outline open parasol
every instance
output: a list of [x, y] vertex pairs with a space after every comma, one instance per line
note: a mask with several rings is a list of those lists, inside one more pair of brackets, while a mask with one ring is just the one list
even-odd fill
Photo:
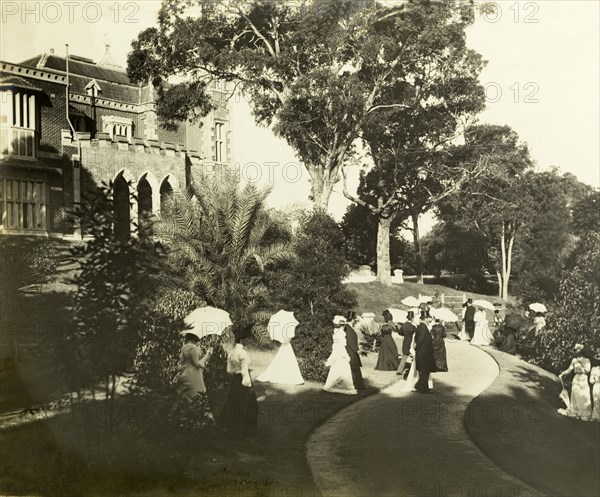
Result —
[[450, 309], [446, 308], [431, 308], [430, 311], [431, 316], [437, 319], [448, 322], [455, 322], [460, 320]]
[[547, 312], [547, 309], [545, 305], [540, 303], [533, 303], [529, 305], [529, 309], [530, 309], [535, 312], [539, 312], [543, 313]]
[[480, 299], [473, 301], [473, 306], [481, 307], [485, 309], [487, 309], [493, 311], [496, 309], [492, 303], [486, 300]]
[[394, 308], [388, 308], [388, 311], [392, 314], [393, 322], [396, 323], [403, 323], [407, 321], [407, 311], [402, 310]]
[[405, 298], [400, 302], [404, 305], [411, 308], [419, 307], [420, 303], [420, 301], [416, 298], [412, 296], [409, 296]]
[[293, 312], [281, 310], [271, 316], [268, 325], [269, 335], [272, 340], [278, 341], [281, 343], [289, 342], [295, 335], [295, 328], [299, 323], [294, 316]]
[[221, 335], [225, 329], [233, 324], [228, 313], [221, 309], [216, 308], [209, 306], [198, 308], [194, 310], [184, 318], [184, 322], [187, 328], [181, 332], [183, 334], [190, 333], [202, 338], [209, 335]]

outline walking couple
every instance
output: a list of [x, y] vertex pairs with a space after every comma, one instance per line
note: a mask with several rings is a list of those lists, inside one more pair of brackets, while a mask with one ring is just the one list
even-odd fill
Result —
[[354, 395], [365, 388], [361, 370], [362, 365], [359, 354], [358, 338], [354, 328], [359, 323], [361, 319], [354, 311], [349, 311], [346, 316], [336, 315], [333, 320], [334, 331], [333, 332], [333, 338], [332, 351], [326, 362], [326, 366], [330, 368], [325, 385], [323, 389], [328, 392]]
[[[408, 351], [403, 343], [403, 357], [400, 366], [399, 373], [406, 363], [405, 357], [408, 358], [408, 353], [412, 352], [414, 359], [405, 384], [402, 391], [415, 391], [421, 393], [433, 393], [429, 386], [429, 378], [430, 374], [439, 370], [436, 364], [433, 339], [430, 330], [433, 320], [428, 311], [422, 311], [419, 323], [414, 330], [414, 337]], [[412, 327], [408, 326], [405, 336], [405, 343], [414, 325]], [[447, 371], [447, 366], [443, 370]], [[445, 349], [444, 351], [444, 360], [445, 358]]]

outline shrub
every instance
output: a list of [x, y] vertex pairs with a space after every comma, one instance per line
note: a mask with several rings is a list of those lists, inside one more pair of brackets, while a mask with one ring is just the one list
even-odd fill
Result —
[[296, 329], [296, 335], [292, 342], [295, 352], [298, 356], [299, 366], [304, 379], [316, 381], [326, 381], [328, 370], [325, 365], [325, 361], [331, 352], [333, 341], [332, 337], [333, 329], [333, 325], [325, 326], [315, 317], [311, 317], [300, 323]]
[[[136, 386], [154, 391], [153, 396], [165, 395], [164, 402], [171, 402], [176, 394], [176, 386], [178, 375], [178, 365], [182, 339], [180, 332], [184, 329], [183, 318], [193, 310], [207, 304], [193, 293], [185, 290], [168, 290], [156, 299], [152, 312], [144, 318], [140, 333], [140, 340], [136, 354], [134, 376]], [[213, 335], [201, 339], [199, 346], [202, 355], [209, 347], [213, 347], [213, 353], [207, 364], [204, 377], [210, 399], [214, 399], [214, 393], [222, 390], [229, 381], [226, 369], [226, 353], [222, 346], [222, 337]]]
[[301, 370], [306, 379], [323, 380], [327, 373], [324, 363], [331, 351], [332, 337], [332, 319], [335, 314], [339, 314], [356, 306], [356, 294], [342, 285], [342, 280], [347, 276], [349, 268], [344, 257], [344, 236], [338, 224], [328, 214], [318, 211], [305, 214], [301, 220], [300, 227], [293, 241], [293, 247], [297, 258], [273, 280], [272, 301], [280, 308], [293, 311], [299, 323], [293, 345], [298, 356]]
[[564, 370], [572, 358], [572, 349], [575, 343], [585, 344], [588, 354], [596, 358], [600, 357], [600, 233], [591, 233], [584, 240], [575, 266], [571, 271], [563, 272], [557, 304], [553, 306], [548, 314], [546, 328], [534, 343], [534, 362], [554, 372]]

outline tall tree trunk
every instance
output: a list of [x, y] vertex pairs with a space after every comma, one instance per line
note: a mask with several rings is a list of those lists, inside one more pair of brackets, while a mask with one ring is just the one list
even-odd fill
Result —
[[502, 298], [502, 275], [500, 270], [497, 270], [496, 273], [497, 273], [498, 289], [498, 297]]
[[499, 294], [502, 299], [507, 300], [508, 296], [508, 287], [512, 266], [512, 254], [514, 242], [514, 233], [508, 236], [508, 245], [507, 242], [507, 232], [506, 225], [503, 225], [502, 228], [500, 240], [501, 248], [501, 277], [499, 280]]
[[311, 181], [311, 193], [312, 199], [316, 208], [327, 212], [329, 200], [332, 192], [335, 181], [332, 181], [327, 171], [326, 171], [321, 167], [317, 165], [306, 165], [307, 169], [309, 173]]
[[503, 279], [503, 294], [502, 298], [507, 301], [508, 295], [509, 282], [511, 274], [512, 268], [512, 255], [514, 240], [514, 235], [509, 237], [509, 241], [508, 246], [506, 260], [507, 258], [507, 267], [505, 276]]
[[377, 276], [376, 280], [384, 285], [388, 286], [392, 286], [391, 277], [390, 248], [390, 229], [392, 218], [385, 218], [379, 217], [378, 221], [377, 242]]
[[415, 267], [417, 278], [417, 282], [423, 284], [423, 267], [420, 240], [418, 220], [418, 213], [411, 213], [411, 215], [413, 226], [414, 248], [415, 250]]

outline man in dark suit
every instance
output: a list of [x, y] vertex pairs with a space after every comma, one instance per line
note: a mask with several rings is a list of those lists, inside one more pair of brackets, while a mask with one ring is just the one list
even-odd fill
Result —
[[344, 328], [346, 339], [346, 350], [350, 358], [350, 365], [354, 387], [359, 391], [365, 389], [364, 381], [362, 375], [361, 369], [362, 363], [359, 354], [359, 347], [357, 334], [353, 328], [359, 321], [360, 319], [354, 311], [348, 311], [346, 317], [347, 323]]
[[465, 310], [465, 314], [463, 319], [464, 325], [465, 330], [468, 335], [470, 340], [474, 337], [475, 324], [474, 319], [476, 310], [472, 303], [473, 302], [470, 297], [467, 301], [467, 305]]
[[414, 311], [408, 311], [407, 316], [407, 321], [404, 323], [402, 325], [398, 331], [399, 334], [403, 336], [402, 353], [402, 357], [398, 368], [396, 374], [399, 375], [403, 375], [406, 365], [408, 358], [410, 355], [410, 349], [414, 334], [416, 330], [416, 327], [414, 323]]
[[431, 325], [432, 319], [427, 312], [422, 312], [421, 321], [417, 327], [415, 334], [415, 351], [416, 368], [419, 372], [419, 379], [415, 385], [415, 390], [421, 393], [429, 393], [433, 392], [429, 388], [429, 377], [431, 373], [436, 371], [433, 343], [429, 327]]

